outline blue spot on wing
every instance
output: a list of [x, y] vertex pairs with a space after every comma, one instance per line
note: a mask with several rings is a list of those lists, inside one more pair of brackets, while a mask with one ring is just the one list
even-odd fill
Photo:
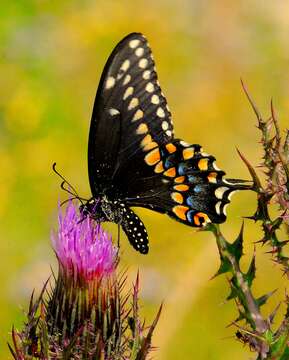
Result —
[[172, 156], [169, 156], [165, 159], [164, 164], [165, 169], [168, 169], [175, 166], [176, 162], [176, 157], [174, 155], [170, 155]]
[[193, 210], [191, 210], [187, 212], [187, 218], [190, 223], [194, 223], [194, 219], [195, 211]]
[[180, 176], [185, 175], [191, 170], [191, 166], [188, 164], [183, 162], [179, 164], [178, 167], [178, 172]]
[[195, 204], [194, 197], [192, 196], [190, 196], [186, 198], [186, 201], [187, 205], [191, 206], [189, 207], [194, 207], [194, 202]]
[[194, 192], [197, 193], [202, 193], [203, 191], [204, 190], [202, 185], [196, 185], [194, 188]]

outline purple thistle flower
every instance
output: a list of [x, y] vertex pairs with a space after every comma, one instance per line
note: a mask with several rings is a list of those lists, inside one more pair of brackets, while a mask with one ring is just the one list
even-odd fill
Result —
[[59, 269], [57, 276], [53, 276], [50, 286], [45, 285], [38, 299], [34, 300], [32, 293], [26, 325], [22, 331], [12, 329], [12, 345], [8, 345], [15, 360], [21, 360], [33, 358], [42, 360], [53, 359], [101, 359], [105, 360], [120, 359], [145, 359], [152, 348], [151, 341], [152, 334], [160, 315], [160, 310], [150, 328], [145, 328], [144, 321], [140, 321], [138, 301], [139, 282], [138, 277], [133, 292], [133, 303], [129, 306], [128, 295], [123, 295], [123, 291], [126, 281], [126, 274], [117, 275], [118, 255], [117, 249], [112, 243], [111, 236], [106, 233], [98, 223], [88, 217], [83, 218], [74, 204], [70, 201], [64, 213], [59, 210], [58, 222], [59, 226], [58, 230], [52, 234], [52, 242], [54, 250], [58, 259]]
[[101, 343], [106, 344], [112, 333], [121, 334], [119, 317], [120, 297], [117, 274], [118, 256], [117, 248], [113, 245], [111, 236], [104, 231], [101, 226], [88, 216], [84, 218], [72, 201], [69, 201], [66, 209], [63, 214], [59, 207], [58, 224], [58, 231], [52, 232], [52, 244], [59, 262], [59, 270], [55, 285], [51, 293], [47, 306], [47, 312], [46, 316], [49, 334], [62, 333], [64, 342], [69, 342], [79, 333], [92, 332], [99, 337]]
[[58, 231], [52, 233], [52, 243], [62, 271], [68, 276], [75, 276], [87, 282], [93, 280], [109, 276], [115, 271], [117, 264], [117, 249], [112, 243], [111, 236], [104, 231], [101, 226], [89, 217], [83, 218], [74, 204], [70, 201], [63, 215], [59, 209], [59, 214], [58, 219], [59, 227]]

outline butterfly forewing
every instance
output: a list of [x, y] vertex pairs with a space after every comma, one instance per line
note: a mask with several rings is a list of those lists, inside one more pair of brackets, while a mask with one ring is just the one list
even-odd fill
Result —
[[[145, 154], [152, 149], [171, 140], [173, 130], [170, 113], [167, 106], [166, 100], [161, 91], [158, 81], [152, 54], [147, 41], [142, 34], [133, 33], [121, 41], [114, 50], [108, 60], [101, 78], [95, 101], [92, 117], [89, 139], [88, 160], [90, 184], [94, 196], [100, 193], [105, 189], [110, 189], [112, 183], [116, 184], [120, 193], [126, 190], [127, 183], [122, 184], [123, 181], [130, 181], [130, 175], [140, 172], [141, 177], [150, 176], [150, 169], [143, 166], [143, 159]], [[124, 174], [127, 180], [122, 179]]]

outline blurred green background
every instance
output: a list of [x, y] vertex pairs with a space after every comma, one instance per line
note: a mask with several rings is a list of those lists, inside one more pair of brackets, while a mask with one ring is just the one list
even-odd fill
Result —
[[[9, 358], [6, 344], [12, 324], [19, 328], [24, 320], [23, 310], [27, 309], [29, 296], [34, 288], [39, 289], [50, 274], [50, 268], [56, 265], [49, 238], [51, 229], [56, 226], [57, 200], [66, 198], [59, 188], [59, 179], [52, 173], [51, 164], [57, 160], [58, 167], [76, 187], [82, 196], [89, 196], [87, 169], [87, 139], [92, 106], [97, 85], [105, 62], [111, 50], [122, 37], [133, 31], [143, 32], [149, 40], [154, 53], [160, 80], [172, 112], [177, 136], [189, 142], [203, 144], [204, 150], [217, 156], [219, 167], [225, 169], [229, 177], [248, 178], [248, 174], [236, 151], [236, 146], [256, 165], [260, 162], [261, 150], [258, 144], [259, 137], [254, 116], [240, 86], [240, 76], [245, 80], [264, 114], [269, 115], [269, 100], [273, 95], [282, 126], [288, 125], [289, 103], [289, 52], [288, 47], [289, 15], [287, 2], [242, 1], [152, 0], [121, 1], [105, 0], [62, 1], [50, 0], [2, 0], [0, 15], [0, 249], [1, 256], [0, 267], [1, 294], [0, 299], [0, 359]], [[158, 348], [154, 354], [154, 359], [247, 359], [253, 355], [233, 338], [234, 329], [225, 327], [237, 316], [234, 302], [224, 303], [229, 286], [224, 276], [210, 281], [219, 264], [216, 246], [212, 236], [181, 225], [164, 216], [140, 209], [137, 213], [142, 216], [150, 234], [151, 248], [149, 256], [143, 256], [132, 250], [122, 235], [122, 266], [128, 268], [130, 284], [138, 268], [141, 274], [143, 314], [149, 323], [163, 299], [165, 304], [161, 319], [154, 337], [154, 343]], [[266, 315], [283, 296], [281, 273], [265, 253], [267, 249], [257, 247], [257, 278], [254, 291], [257, 296], [276, 288], [280, 289], [264, 310]], [[235, 196], [223, 229], [228, 239], [234, 240], [239, 230], [242, 216], [251, 215], [255, 208], [255, 195], [243, 193]], [[259, 227], [246, 221], [245, 233], [246, 245], [244, 263], [245, 268], [253, 251], [253, 242], [261, 237]]]

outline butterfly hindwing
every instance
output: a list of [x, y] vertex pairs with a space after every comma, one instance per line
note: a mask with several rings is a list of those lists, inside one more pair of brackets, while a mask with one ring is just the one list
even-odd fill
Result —
[[188, 225], [193, 226], [200, 227], [210, 222], [217, 223], [225, 222], [226, 216], [226, 206], [230, 201], [230, 197], [232, 192], [236, 191], [236, 185], [229, 182], [223, 179], [224, 172], [217, 168], [214, 157], [203, 152], [200, 145], [191, 145], [176, 139], [160, 148], [161, 159], [158, 163], [152, 166], [153, 171], [158, 170], [162, 170], [154, 180], [154, 187], [142, 193], [140, 197], [133, 200], [131, 205], [146, 207], [160, 212], [164, 212], [179, 221]]

